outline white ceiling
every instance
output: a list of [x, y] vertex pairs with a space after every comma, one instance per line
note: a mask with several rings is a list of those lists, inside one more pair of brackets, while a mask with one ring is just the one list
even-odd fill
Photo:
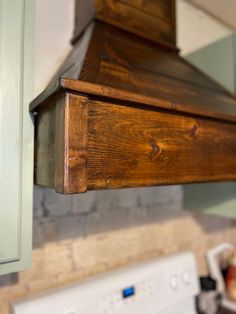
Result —
[[211, 14], [232, 28], [236, 29], [236, 0], [187, 0], [190, 2], [205, 10], [207, 12]]

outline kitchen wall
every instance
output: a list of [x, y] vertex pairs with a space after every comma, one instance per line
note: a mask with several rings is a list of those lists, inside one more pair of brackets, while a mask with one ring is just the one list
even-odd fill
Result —
[[[201, 274], [208, 272], [204, 257], [207, 249], [224, 241], [229, 241], [236, 244], [236, 224], [233, 220], [191, 213], [183, 209], [182, 198], [182, 188], [178, 186], [141, 189], [91, 192], [82, 195], [64, 196], [57, 194], [51, 190], [35, 187], [34, 204], [34, 229], [33, 240], [34, 244], [32, 268], [17, 274], [0, 277], [0, 314], [9, 314], [9, 305], [11, 301], [32, 296], [69, 283], [74, 282], [95, 274], [151, 258], [155, 258], [184, 250], [192, 250], [197, 258], [199, 270]], [[73, 26], [73, 0], [37, 0], [36, 37], [36, 93], [42, 90], [53, 72], [71, 48], [69, 42]], [[227, 35], [231, 30], [227, 28], [182, 0], [178, 4], [178, 13], [181, 18], [178, 19], [179, 33], [178, 38], [179, 46], [183, 48], [183, 53], [212, 41], [220, 36]], [[202, 27], [203, 19], [207, 30], [196, 32]]]
[[232, 30], [227, 26], [201, 10], [191, 4], [187, 1], [183, 0], [177, 0], [177, 17], [178, 35], [177, 39], [178, 45], [181, 49], [182, 54], [185, 55], [212, 43], [231, 34]]

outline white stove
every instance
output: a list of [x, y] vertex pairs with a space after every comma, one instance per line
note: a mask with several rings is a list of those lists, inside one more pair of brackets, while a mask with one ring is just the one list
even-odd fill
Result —
[[123, 314], [196, 314], [195, 305], [195, 297], [199, 291], [197, 270], [194, 256], [190, 253], [185, 253], [145, 263], [101, 276], [79, 284], [37, 298], [13, 305], [13, 313], [18, 314]]

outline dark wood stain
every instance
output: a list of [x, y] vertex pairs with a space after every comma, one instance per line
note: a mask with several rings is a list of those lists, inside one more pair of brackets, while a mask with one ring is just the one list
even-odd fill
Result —
[[84, 97], [76, 96], [72, 94], [67, 94], [66, 98], [65, 115], [65, 128], [64, 167], [65, 171], [64, 178], [65, 178], [64, 185], [64, 193], [70, 193], [87, 192], [87, 165], [88, 133], [87, 129], [88, 125], [88, 108], [87, 99]]
[[141, 1], [97, 0], [97, 18], [102, 21], [117, 26], [130, 32], [153, 41], [158, 42], [175, 49], [176, 40], [175, 33], [176, 26], [175, 25], [175, 1], [169, 0], [155, 0]]
[[221, 308], [218, 313], [221, 314], [234, 314], [236, 313], [227, 309]]
[[[236, 179], [236, 124], [174, 114], [157, 110], [148, 110], [144, 108], [132, 107], [119, 104], [90, 100], [79, 95], [67, 94], [65, 98], [63, 97], [57, 103], [56, 112], [51, 105], [43, 114], [44, 121], [51, 121], [45, 125], [42, 119], [38, 125], [37, 154], [37, 170], [36, 183], [48, 186], [53, 186], [59, 192], [67, 194], [84, 192], [87, 190], [173, 184], [196, 182], [224, 181]], [[39, 145], [41, 137], [45, 141]], [[58, 169], [53, 177], [53, 169]], [[54, 176], [55, 181], [51, 182]]]
[[195, 182], [211, 181], [232, 180], [236, 178], [236, 162], [235, 158], [236, 150], [236, 138], [233, 134], [236, 130], [235, 125], [175, 115], [156, 111], [148, 111], [144, 109], [134, 108], [117, 105], [108, 105], [103, 102], [89, 102], [88, 176], [88, 189], [113, 188], [118, 188], [124, 185], [132, 187], [141, 186]]
[[89, 190], [201, 182], [226, 181], [236, 180], [236, 97], [179, 56], [175, 43], [176, 36], [175, 0], [77, 0], [74, 46], [73, 50], [43, 94], [32, 103], [30, 109], [36, 113], [35, 183], [53, 188], [58, 192], [68, 194], [85, 192]]

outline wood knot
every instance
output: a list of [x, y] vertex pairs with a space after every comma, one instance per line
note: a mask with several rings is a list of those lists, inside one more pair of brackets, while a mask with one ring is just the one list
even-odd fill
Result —
[[149, 142], [150, 147], [151, 145], [151, 151], [149, 155], [150, 157], [150, 159], [152, 159], [159, 156], [161, 153], [161, 148], [159, 147], [154, 139], [150, 139]]
[[196, 136], [197, 133], [199, 128], [198, 124], [194, 124], [192, 128], [191, 127], [190, 132], [192, 136]]

